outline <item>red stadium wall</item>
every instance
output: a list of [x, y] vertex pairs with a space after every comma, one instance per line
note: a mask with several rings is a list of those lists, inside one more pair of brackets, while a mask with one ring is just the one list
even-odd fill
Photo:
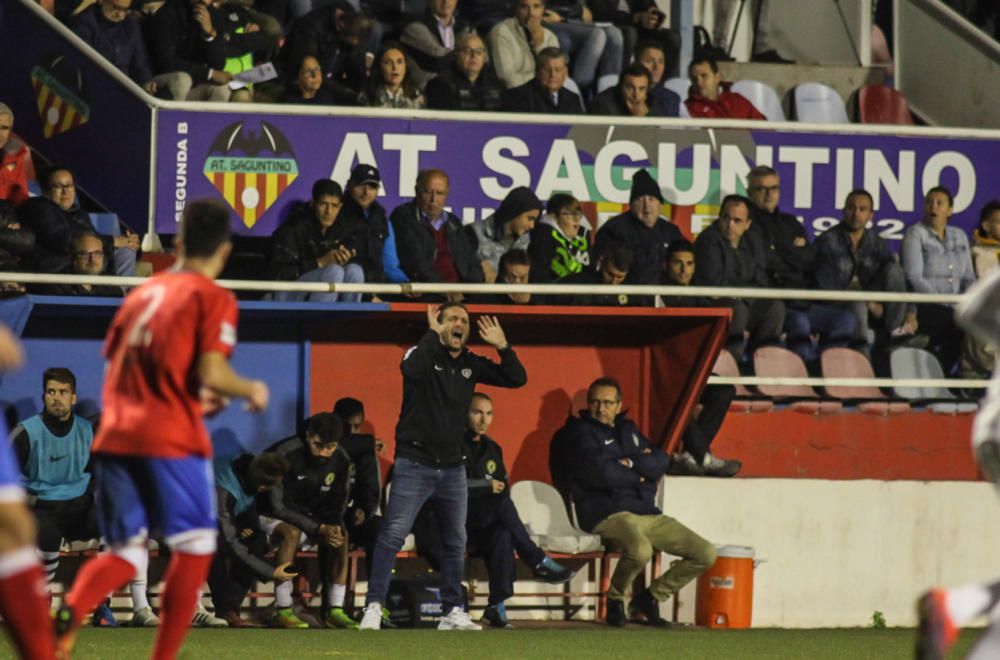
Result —
[[[528, 385], [516, 390], [483, 387], [495, 401], [495, 422], [490, 434], [501, 443], [513, 480], [534, 479], [548, 481], [548, 446], [553, 433], [564, 423], [568, 414], [585, 406], [585, 388], [594, 379], [607, 374], [621, 381], [625, 405], [655, 443], [676, 443], [724, 338], [729, 310], [698, 309], [680, 310], [472, 306], [473, 317], [480, 312], [497, 314], [528, 373]], [[352, 321], [340, 320], [311, 345], [310, 412], [328, 411], [341, 396], [354, 396], [364, 401], [370, 430], [386, 442], [388, 456], [392, 456], [402, 390], [399, 360], [426, 330], [425, 306], [401, 303], [390, 312]], [[470, 348], [487, 356], [493, 352], [477, 340]]]
[[778, 410], [767, 413], [728, 415], [712, 450], [720, 456], [739, 458], [744, 464], [740, 477], [781, 478], [906, 480], [978, 480], [979, 476], [970, 447], [973, 415], [941, 415], [923, 411], [884, 417], [849, 412], [828, 416], [810, 416], [788, 410]]

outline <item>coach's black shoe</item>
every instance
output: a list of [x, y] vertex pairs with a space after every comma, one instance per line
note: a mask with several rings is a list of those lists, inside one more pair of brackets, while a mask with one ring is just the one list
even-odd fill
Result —
[[608, 598], [607, 603], [607, 611], [606, 622], [609, 626], [618, 627], [625, 627], [627, 620], [625, 610], [625, 604], [623, 600], [617, 600]]
[[634, 596], [629, 605], [629, 611], [632, 616], [640, 620], [647, 625], [658, 627], [668, 627], [668, 622], [659, 615], [659, 601], [656, 600], [648, 589], [646, 589]]
[[572, 579], [575, 574], [573, 571], [565, 567], [546, 556], [533, 570], [534, 576], [543, 582], [551, 584], [561, 584], [567, 582]]

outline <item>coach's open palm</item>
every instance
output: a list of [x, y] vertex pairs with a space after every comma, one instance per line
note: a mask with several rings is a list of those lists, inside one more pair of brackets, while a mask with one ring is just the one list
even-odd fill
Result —
[[507, 345], [507, 341], [503, 330], [495, 316], [482, 315], [477, 321], [480, 337], [487, 343], [498, 349], [504, 349]]

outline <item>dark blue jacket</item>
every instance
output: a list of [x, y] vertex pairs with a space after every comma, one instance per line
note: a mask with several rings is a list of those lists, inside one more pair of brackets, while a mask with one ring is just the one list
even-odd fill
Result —
[[872, 288], [874, 282], [889, 264], [896, 263], [895, 257], [884, 240], [871, 230], [866, 230], [861, 239], [856, 251], [852, 252], [850, 239], [846, 226], [839, 224], [821, 235], [815, 242], [816, 256], [814, 273], [818, 287], [825, 290], [846, 290], [855, 275], [864, 290]]
[[[625, 511], [640, 515], [655, 515], [663, 513], [653, 504], [658, 481], [665, 473], [669, 463], [667, 455], [660, 449], [651, 445], [635, 424], [622, 413], [618, 416], [614, 428], [594, 420], [587, 412], [581, 412], [580, 417], [571, 417], [554, 437], [550, 453], [550, 467], [557, 488], [568, 488], [576, 509], [579, 524], [585, 531], [592, 531], [597, 524], [612, 514]], [[631, 459], [633, 467], [627, 467], [621, 463], [621, 459]]]
[[111, 63], [139, 85], [146, 85], [153, 77], [151, 63], [138, 20], [130, 15], [120, 22], [112, 22], [104, 17], [98, 4], [94, 4], [76, 16], [71, 23], [72, 30]]

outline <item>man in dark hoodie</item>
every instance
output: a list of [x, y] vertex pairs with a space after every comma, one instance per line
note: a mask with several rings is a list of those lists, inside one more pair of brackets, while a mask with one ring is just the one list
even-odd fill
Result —
[[441, 597], [443, 615], [438, 630], [480, 630], [462, 608], [461, 582], [466, 548], [467, 487], [462, 445], [468, 410], [477, 383], [510, 388], [522, 387], [527, 381], [526, 372], [507, 340], [503, 330], [495, 317], [482, 316], [478, 320], [479, 336], [499, 352], [499, 363], [469, 352], [466, 346], [471, 331], [470, 316], [461, 303], [446, 303], [439, 307], [429, 306], [427, 312], [428, 330], [417, 345], [406, 351], [400, 367], [403, 377], [403, 400], [396, 432], [396, 451], [393, 481], [383, 526], [377, 543], [361, 629], [377, 630], [381, 627], [382, 611], [396, 557], [421, 507], [430, 500], [437, 517], [443, 544]]
[[332, 412], [345, 422], [345, 433], [339, 445], [348, 453], [354, 466], [354, 477], [350, 493], [348, 507], [344, 520], [350, 543], [365, 550], [367, 574], [371, 575], [371, 560], [374, 554], [374, 548], [383, 518], [377, 515], [381, 500], [381, 484], [375, 436], [362, 432], [365, 416], [364, 405], [360, 400], [350, 397], [344, 397], [335, 402]]
[[511, 190], [493, 215], [472, 225], [477, 241], [478, 256], [481, 261], [486, 283], [496, 282], [500, 257], [511, 249], [527, 250], [530, 243], [530, 233], [539, 217], [543, 206], [535, 193], [528, 188], [522, 186]]
[[550, 454], [550, 469], [556, 487], [571, 495], [582, 529], [600, 535], [605, 546], [622, 553], [609, 587], [607, 624], [621, 628], [626, 622], [625, 597], [633, 582], [656, 552], [665, 552], [681, 558], [639, 594], [634, 595], [627, 609], [650, 626], [667, 625], [659, 613], [659, 604], [710, 567], [716, 561], [714, 546], [676, 520], [665, 515], [653, 504], [658, 482], [667, 470], [669, 459], [660, 448], [652, 446], [635, 425], [622, 411], [621, 387], [613, 378], [596, 379], [588, 389], [588, 409], [569, 419], [553, 438]]
[[595, 253], [604, 254], [612, 244], [622, 244], [633, 251], [633, 264], [629, 272], [628, 283], [645, 285], [659, 283], [661, 269], [667, 249], [671, 242], [682, 239], [682, 234], [678, 228], [660, 215], [664, 199], [658, 184], [644, 168], [633, 175], [629, 206], [629, 210], [608, 220], [598, 232], [595, 245]]
[[[260, 525], [256, 501], [258, 494], [268, 492], [281, 484], [289, 465], [285, 458], [272, 452], [254, 456], [243, 453], [235, 458], [217, 458], [214, 462], [214, 471], [219, 534], [218, 551], [214, 557], [208, 579], [213, 602], [219, 617], [225, 619], [232, 628], [253, 626], [239, 616], [239, 607], [252, 584], [257, 580], [281, 582], [291, 580], [297, 574], [289, 572], [290, 560], [274, 567], [262, 558], [266, 550], [267, 540]], [[289, 537], [282, 541], [283, 545], [297, 544], [298, 539]]]
[[376, 200], [381, 184], [381, 177], [378, 169], [370, 165], [359, 164], [352, 171], [347, 184], [347, 196], [340, 214], [339, 222], [343, 223], [341, 245], [354, 253], [352, 260], [363, 268], [366, 282], [381, 282], [402, 283], [410, 281], [400, 267], [393, 229], [387, 218], [386, 209]]

